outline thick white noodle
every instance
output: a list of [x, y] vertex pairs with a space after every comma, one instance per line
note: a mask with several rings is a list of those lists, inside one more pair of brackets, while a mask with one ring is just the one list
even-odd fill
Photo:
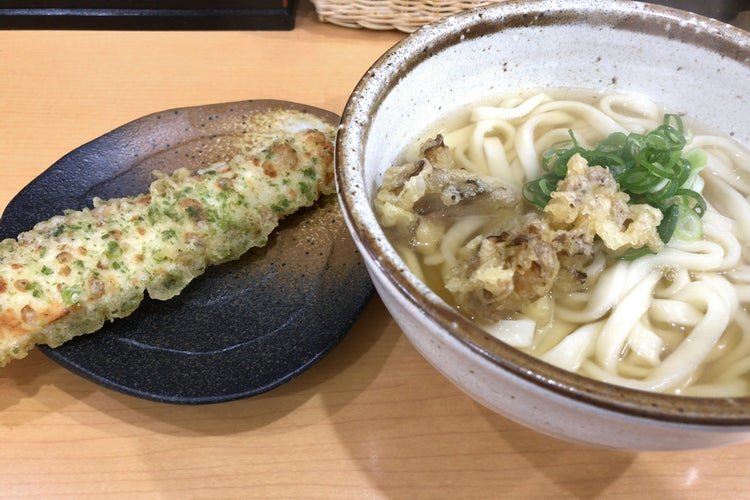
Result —
[[644, 381], [650, 385], [650, 390], [658, 391], [668, 389], [677, 385], [681, 381], [688, 378], [708, 356], [710, 352], [729, 324], [733, 312], [737, 309], [736, 298], [732, 285], [721, 277], [715, 277], [711, 279], [696, 281], [685, 287], [679, 298], [688, 302], [702, 304], [705, 308], [705, 314], [702, 320], [695, 326], [687, 337]]
[[746, 165], [750, 165], [750, 153], [739, 147], [737, 143], [727, 138], [713, 135], [695, 135], [686, 151], [699, 148], [704, 150], [709, 158], [708, 163], [713, 176], [719, 177], [741, 192], [750, 195], [750, 171]]
[[624, 284], [628, 274], [628, 263], [624, 261], [619, 261], [604, 271], [594, 287], [587, 293], [586, 307], [582, 310], [572, 310], [561, 306], [556, 308], [556, 314], [559, 318], [570, 322], [585, 323], [595, 321], [603, 317], [619, 300], [623, 292]]
[[563, 100], [561, 101], [554, 101], [540, 105], [537, 111], [541, 114], [557, 112], [563, 112], [582, 120], [591, 126], [592, 129], [599, 131], [600, 135], [605, 136], [615, 132], [621, 132], [626, 133], [629, 131], [625, 127], [602, 110], [592, 105], [577, 101]]
[[542, 175], [539, 156], [536, 146], [536, 131], [537, 127], [543, 124], [547, 126], [564, 127], [566, 123], [570, 123], [570, 116], [564, 112], [556, 111], [552, 111], [538, 115], [534, 115], [527, 119], [523, 124], [516, 135], [515, 146], [519, 160], [524, 172], [524, 179], [529, 180], [536, 179]]
[[465, 245], [468, 241], [487, 220], [483, 217], [479, 216], [463, 217], [459, 222], [454, 223], [445, 234], [440, 245], [440, 252], [442, 259], [448, 266], [453, 267], [456, 262], [456, 254], [461, 247]]
[[577, 371], [583, 362], [593, 354], [597, 336], [600, 335], [604, 322], [600, 321], [595, 323], [588, 323], [578, 328], [566, 336], [562, 341], [539, 357], [545, 361], [559, 367], [572, 371]]
[[682, 326], [693, 326], [701, 321], [703, 314], [699, 309], [692, 304], [681, 301], [669, 299], [654, 299], [649, 310], [649, 316], [651, 320], [667, 324], [672, 324]]
[[526, 318], [504, 321], [491, 325], [487, 325], [485, 328], [486, 331], [506, 343], [515, 347], [524, 348], [529, 348], [532, 344], [536, 325], [533, 320]]
[[[526, 351], [560, 367], [612, 383], [640, 389], [694, 395], [749, 395], [750, 387], [750, 267], [750, 154], [731, 140], [707, 134], [694, 135], [686, 150], [704, 149], [708, 163], [692, 188], [703, 191], [709, 207], [703, 218], [704, 239], [684, 242], [675, 237], [662, 252], [630, 261], [607, 258], [600, 252], [586, 268], [590, 288], [551, 300], [551, 314], [565, 326], [549, 328], [537, 325], [537, 332], [553, 332], [546, 342], [537, 338]], [[471, 111], [471, 123], [443, 132], [446, 142], [453, 152], [456, 166], [518, 185], [541, 176], [541, 155], [555, 143], [567, 139], [572, 128], [579, 143], [588, 148], [612, 132], [648, 132], [663, 122], [663, 108], [643, 96], [627, 94], [603, 95], [589, 101], [552, 98], [550, 93], [540, 93], [527, 98], [506, 99], [504, 106], [480, 106]], [[410, 266], [424, 276], [418, 260], [431, 264], [442, 263], [443, 272], [456, 262], [456, 253], [483, 227], [482, 217], [467, 217], [447, 228], [436, 253], [425, 256], [412, 252], [401, 252]], [[507, 335], [520, 347], [528, 343], [528, 322], [487, 326], [496, 335]]]
[[651, 297], [653, 289], [661, 277], [658, 273], [652, 272], [626, 293], [619, 301], [610, 314], [596, 341], [596, 347], [595, 356], [597, 361], [604, 369], [613, 373], [617, 371], [617, 365], [629, 334], [634, 327], [647, 312], [651, 303]]
[[504, 120], [504, 121], [517, 119], [525, 117], [541, 104], [553, 100], [544, 93], [539, 93], [527, 99], [516, 106], [510, 108], [506, 107], [492, 106], [481, 106], [477, 107], [472, 110], [472, 121], [476, 122], [484, 120]]
[[742, 239], [747, 242], [750, 235], [750, 211], [748, 211], [749, 204], [747, 198], [732, 187], [733, 185], [716, 176], [706, 176], [706, 184], [704, 190], [704, 194], [711, 197], [711, 204], [715, 205], [717, 210], [724, 214], [730, 214], [739, 227], [737, 232], [741, 235], [743, 235]]
[[602, 111], [619, 123], [626, 127], [630, 131], [643, 134], [653, 129], [661, 123], [663, 114], [662, 108], [649, 99], [643, 96], [631, 94], [626, 95], [620, 94], [609, 94], [603, 96], [599, 101], [599, 106]]
[[503, 143], [499, 137], [485, 137], [483, 144], [483, 151], [485, 156], [488, 169], [490, 175], [505, 182], [520, 187], [521, 184], [512, 171], [509, 164]]

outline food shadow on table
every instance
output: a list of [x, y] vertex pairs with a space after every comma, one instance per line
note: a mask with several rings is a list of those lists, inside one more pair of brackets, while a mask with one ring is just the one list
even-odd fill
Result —
[[[332, 414], [367, 388], [382, 368], [379, 364], [383, 356], [367, 356], [377, 343], [378, 349], [388, 351], [396, 340], [383, 338], [382, 332], [387, 326], [388, 316], [381, 314], [379, 300], [375, 298], [366, 307], [359, 320], [368, 322], [367, 332], [352, 331], [322, 359], [287, 382], [266, 392], [250, 397], [212, 404], [190, 405], [177, 405], [138, 398], [85, 381], [34, 351], [27, 359], [10, 363], [3, 375], [15, 389], [6, 393], [18, 393], [19, 397], [0, 400], [0, 409], [11, 407], [24, 398], [45, 398], [43, 387], [53, 385], [70, 396], [70, 404], [82, 401], [99, 411], [130, 424], [135, 424], [157, 433], [183, 435], [187, 433], [199, 435], [224, 435], [241, 433], [266, 426], [303, 406], [312, 398], [319, 397], [325, 402], [329, 397], [328, 391], [336, 400], [329, 410]], [[51, 410], [64, 410], [64, 404], [46, 400]], [[356, 377], [349, 373], [352, 366], [359, 363]], [[364, 371], [360, 362], [363, 357], [369, 358]], [[35, 368], [22, 367], [22, 363], [33, 363]]]
[[[400, 377], [381, 382], [377, 386], [399, 386], [400, 399], [379, 405], [376, 386], [361, 395], [368, 402], [366, 414], [344, 408], [331, 416], [339, 441], [386, 498], [449, 498], [485, 496], [488, 491], [503, 491], [503, 498], [527, 498], [556, 491], [574, 498], [598, 498], [623, 476], [629, 474], [638, 457], [636, 453], [576, 445], [541, 434], [496, 414], [462, 393], [431, 366], [421, 360], [408, 367], [399, 362], [406, 359], [402, 351], [412, 349], [402, 337], [384, 365], [384, 373], [394, 373], [392, 364], [399, 363], [404, 373]], [[668, 492], [671, 485], [660, 485], [656, 476], [652, 483], [653, 491]], [[429, 384], [421, 383], [430, 372]], [[571, 464], [586, 464], [573, 468]]]
[[[14, 402], [3, 397], [3, 409], [23, 398], [35, 398], [50, 411], [65, 411], [65, 407], [86, 404], [96, 412], [69, 412], [68, 417], [81, 419], [81, 425], [92, 426], [92, 415], [103, 414], [127, 424], [125, 428], [139, 427], [151, 433], [176, 438], [253, 437], [245, 441], [245, 446], [261, 446], [278, 438], [292, 448], [309, 446], [306, 442], [294, 443], [295, 433], [304, 427], [317, 426], [325, 439], [337, 441], [360, 471], [388, 498], [404, 497], [411, 492], [494, 485], [512, 496], [527, 493], [529, 477], [578, 498], [596, 498], [630, 469], [636, 459], [636, 454], [576, 446], [532, 431], [489, 411], [459, 391], [417, 355], [387, 314], [378, 296], [371, 300], [349, 334], [324, 359], [290, 382], [259, 396], [218, 404], [176, 406], [136, 398], [84, 381], [37, 352], [8, 368], [7, 377], [16, 387], [5, 394], [21, 393]], [[434, 468], [451, 466], [444, 471], [445, 485], [435, 485]], [[50, 398], [43, 387], [53, 385], [69, 398]], [[517, 474], [499, 474], [508, 469], [510, 455]], [[121, 426], [108, 426], [108, 432], [116, 432]], [[435, 459], [442, 456], [453, 457], [448, 462]], [[583, 467], [571, 468], [570, 463], [587, 464]], [[655, 492], [666, 489], [653, 484]], [[30, 362], [35, 368], [21, 367]]]

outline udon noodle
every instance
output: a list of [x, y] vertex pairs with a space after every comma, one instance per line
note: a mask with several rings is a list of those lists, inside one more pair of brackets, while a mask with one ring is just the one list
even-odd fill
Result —
[[[692, 242], [673, 238], [662, 251], [629, 261], [598, 253], [587, 263], [588, 289], [562, 294], [549, 294], [499, 322], [489, 323], [481, 318], [471, 318], [492, 334], [528, 353], [560, 367], [607, 382], [643, 390], [695, 396], [729, 397], [750, 395], [750, 250], [750, 153], [729, 138], [691, 131], [685, 153], [700, 147], [708, 159], [695, 189], [701, 190], [708, 207], [703, 217], [703, 238]], [[539, 158], [554, 144], [570, 138], [571, 129], [582, 146], [591, 147], [614, 131], [645, 133], [661, 124], [665, 109], [643, 96], [618, 94], [586, 95], [561, 91], [509, 97], [495, 104], [475, 106], [461, 124], [429, 131], [442, 133], [457, 167], [519, 186], [542, 175]], [[498, 214], [492, 213], [450, 218], [419, 229], [421, 233], [407, 239], [388, 236], [411, 270], [446, 300], [453, 302], [444, 282], [460, 248], [478, 234], [489, 230]], [[528, 205], [523, 210], [538, 210]]]

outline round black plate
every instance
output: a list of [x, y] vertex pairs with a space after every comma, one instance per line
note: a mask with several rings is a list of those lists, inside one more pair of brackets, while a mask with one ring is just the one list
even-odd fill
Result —
[[[57, 348], [40, 347], [49, 357], [76, 373], [106, 387], [138, 397], [167, 403], [192, 404], [221, 402], [259, 394], [287, 382], [314, 364], [339, 343], [374, 292], [371, 281], [348, 233], [335, 196], [328, 196], [313, 208], [304, 209], [282, 221], [265, 247], [252, 250], [237, 261], [210, 268], [175, 298], [168, 301], [145, 300], [132, 316], [107, 324], [99, 332], [78, 337]], [[169, 172], [180, 166], [195, 168], [230, 158], [240, 151], [244, 140], [253, 134], [253, 116], [274, 109], [297, 109], [336, 126], [339, 117], [329, 112], [293, 103], [263, 100], [221, 104], [163, 111], [131, 122], [67, 154], [23, 189], [8, 205], [0, 221], [0, 238], [13, 237], [66, 208], [77, 209], [91, 205], [92, 197], [108, 198], [133, 195], [147, 190], [155, 169]]]

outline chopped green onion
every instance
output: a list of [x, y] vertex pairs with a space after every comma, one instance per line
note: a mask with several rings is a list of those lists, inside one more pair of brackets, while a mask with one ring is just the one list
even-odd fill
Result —
[[619, 256], [619, 259], [624, 260], [628, 260], [630, 261], [635, 260], [640, 257], [654, 253], [649, 247], [646, 246], [638, 248], [629, 248], [626, 252]]
[[679, 217], [680, 209], [678, 205], [672, 205], [663, 211], [663, 217], [658, 229], [659, 236], [662, 241], [669, 241], [673, 235], [676, 228], [678, 219]]
[[[615, 132], [611, 134], [592, 149], [587, 149], [579, 144], [573, 132], [569, 130], [570, 140], [555, 144], [542, 155], [542, 168], [547, 174], [524, 185], [523, 194], [527, 201], [541, 208], [546, 206], [557, 187], [557, 183], [567, 175], [567, 165], [570, 158], [579, 153], [589, 164], [608, 168], [621, 190], [629, 195], [631, 204], [648, 204], [662, 211], [663, 218], [658, 230], [660, 237], [665, 244], [675, 235], [681, 239], [694, 239], [702, 234], [701, 218], [706, 210], [706, 203], [701, 194], [693, 189], [697, 172], [706, 164], [706, 154], [700, 150], [694, 150], [682, 155], [687, 142], [681, 117], [668, 113], [659, 127], [645, 134]], [[624, 258], [636, 258], [650, 251], [646, 249], [635, 249], [627, 254]]]
[[674, 233], [677, 238], [684, 241], [695, 241], [701, 239], [703, 236], [703, 226], [699, 215], [695, 211], [687, 210], [682, 210], [677, 218], [677, 222]]

